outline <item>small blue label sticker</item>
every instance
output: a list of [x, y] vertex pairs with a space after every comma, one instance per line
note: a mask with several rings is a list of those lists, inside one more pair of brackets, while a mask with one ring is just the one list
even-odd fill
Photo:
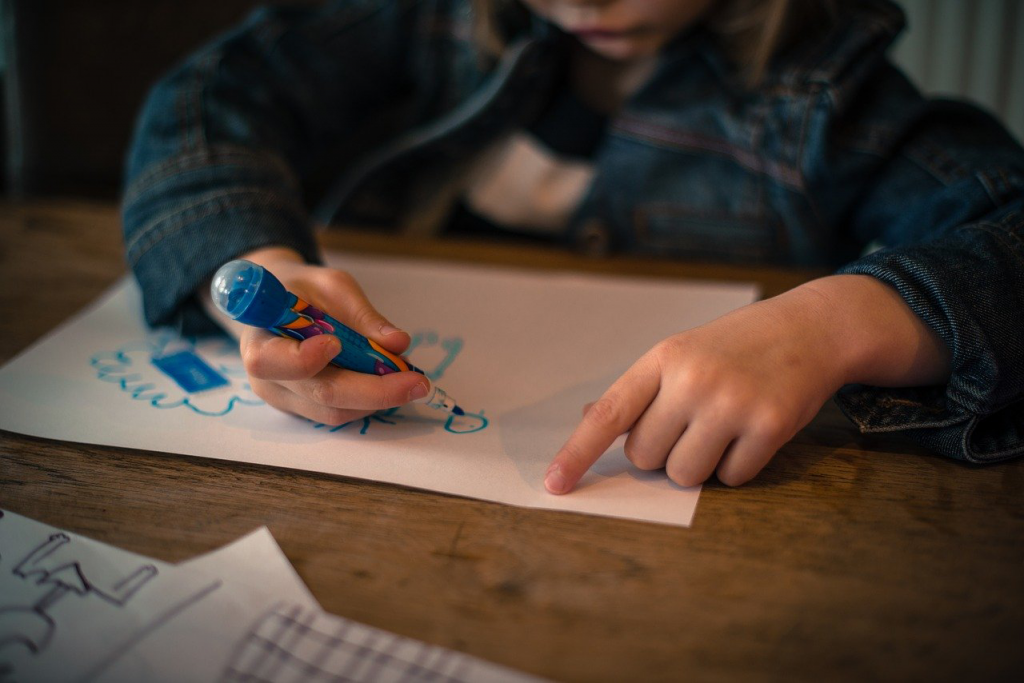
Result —
[[230, 382], [191, 350], [185, 350], [160, 357], [153, 357], [152, 362], [155, 366], [177, 383], [181, 388], [190, 393], [197, 393], [229, 385]]

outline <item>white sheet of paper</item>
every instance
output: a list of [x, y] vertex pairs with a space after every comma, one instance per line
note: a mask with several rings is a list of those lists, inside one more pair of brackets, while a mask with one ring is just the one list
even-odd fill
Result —
[[292, 683], [296, 681], [374, 681], [378, 683], [420, 681], [529, 683], [541, 680], [455, 651], [406, 638], [306, 606], [277, 599], [245, 584], [224, 584], [206, 600], [193, 606], [186, 618], [171, 620], [151, 637], [137, 644], [96, 676], [85, 679], [109, 683], [207, 681], [259, 681], [263, 683]]
[[[196, 632], [198, 625], [232, 623], [221, 616], [200, 613], [199, 604], [221, 610], [239, 591], [246, 596], [249, 609], [267, 608], [278, 601], [289, 601], [312, 610], [320, 607], [296, 574], [265, 527], [217, 550], [180, 566], [141, 556], [5, 511], [0, 511], [0, 679], [20, 681], [38, 680], [57, 681], [92, 680], [124, 662], [135, 662], [134, 649], [141, 642], [161, 642], [162, 630], [169, 624]], [[224, 667], [230, 642], [212, 642], [189, 651], [188, 666], [204, 665], [214, 674]], [[174, 675], [158, 677], [114, 678], [109, 680], [174, 680]], [[179, 661], [169, 671], [182, 670], [185, 664]]]
[[240, 681], [351, 680], [404, 681], [429, 680], [529, 682], [537, 679], [466, 655], [323, 613], [265, 527], [211, 553], [174, 566], [112, 547], [5, 511], [0, 511], [0, 679], [7, 681], [82, 681], [126, 682]]
[[143, 638], [120, 647], [101, 667], [80, 679], [108, 683], [207, 681], [261, 681], [265, 683], [288, 683], [305, 680], [372, 680], [380, 682], [429, 680], [527, 682], [539, 679], [454, 651], [417, 641], [323, 612], [264, 527], [222, 549], [176, 566], [169, 584], [161, 587], [179, 594], [178, 584], [199, 585], [211, 589]]
[[553, 496], [543, 489], [543, 475], [553, 455], [578, 423], [583, 404], [596, 398], [643, 353], [662, 338], [710, 320], [757, 298], [754, 285], [687, 283], [548, 273], [380, 258], [331, 256], [329, 262], [352, 273], [384, 314], [415, 336], [409, 357], [472, 414], [455, 419], [421, 406], [406, 406], [340, 427], [317, 425], [264, 406], [250, 390], [234, 346], [220, 339], [192, 342], [167, 331], [148, 331], [141, 320], [139, 292], [134, 282], [123, 280], [96, 304], [0, 369], [0, 428], [41, 437], [120, 446], [303, 469], [388, 482], [515, 505], [628, 518], [685, 526], [691, 522], [700, 488], [677, 487], [661, 472], [640, 472], [626, 460], [619, 440], [569, 495]]

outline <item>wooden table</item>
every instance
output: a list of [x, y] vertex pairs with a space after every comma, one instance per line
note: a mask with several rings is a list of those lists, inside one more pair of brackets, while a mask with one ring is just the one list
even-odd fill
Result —
[[[1024, 673], [1024, 461], [979, 468], [937, 457], [892, 439], [860, 436], [831, 403], [751, 484], [732, 490], [712, 481], [705, 487], [692, 529], [510, 507], [359, 480], [173, 455], [57, 442], [0, 432], [0, 506], [135, 552], [174, 562], [215, 548], [260, 525], [267, 525], [305, 582], [329, 612], [559, 680], [830, 680], [1006, 678]], [[0, 206], [0, 361], [8, 359], [91, 300], [124, 273], [117, 210], [109, 205], [44, 202]], [[657, 276], [758, 280], [769, 295], [791, 287], [813, 274], [625, 260], [597, 261], [527, 246], [412, 242], [403, 248], [413, 255]], [[374, 252], [395, 247], [378, 237], [351, 234], [325, 237], [326, 247]]]

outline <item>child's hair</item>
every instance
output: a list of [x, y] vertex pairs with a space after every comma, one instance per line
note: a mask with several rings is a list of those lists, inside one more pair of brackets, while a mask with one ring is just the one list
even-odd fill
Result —
[[[717, 35], [731, 59], [743, 75], [748, 85], [756, 85], [763, 76], [772, 59], [794, 41], [796, 37], [810, 31], [823, 31], [830, 27], [837, 13], [837, 0], [722, 0], [713, 6], [702, 20], [711, 32]], [[497, 56], [504, 47], [504, 41], [498, 29], [497, 15], [503, 5], [515, 0], [472, 0], [475, 18], [474, 30], [477, 47], [485, 54]]]

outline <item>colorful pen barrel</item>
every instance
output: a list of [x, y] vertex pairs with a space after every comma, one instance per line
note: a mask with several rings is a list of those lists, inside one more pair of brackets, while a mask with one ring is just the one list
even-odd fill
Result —
[[[322, 334], [332, 334], [341, 341], [341, 351], [331, 360], [336, 366], [362, 373], [382, 375], [396, 372], [411, 371], [426, 374], [403, 357], [387, 350], [286, 290], [276, 277], [261, 266], [245, 260], [234, 260], [221, 267], [214, 276], [211, 286], [212, 299], [219, 309], [232, 319], [245, 324], [268, 329], [280, 335], [302, 340]], [[460, 416], [465, 412], [440, 388], [432, 385], [427, 396], [417, 401]]]

